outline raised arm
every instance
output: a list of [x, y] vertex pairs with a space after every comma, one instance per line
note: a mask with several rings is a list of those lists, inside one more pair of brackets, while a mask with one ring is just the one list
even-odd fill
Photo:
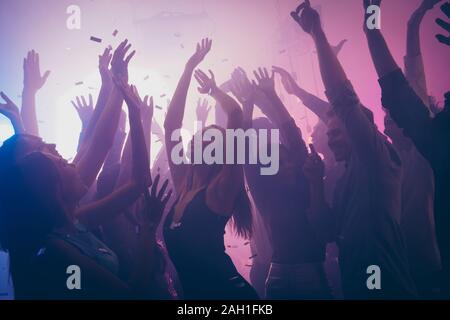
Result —
[[232, 72], [231, 79], [228, 85], [231, 92], [241, 104], [243, 108], [243, 128], [247, 129], [252, 127], [253, 113], [255, 101], [255, 96], [256, 84], [250, 82], [246, 73], [240, 66]]
[[10, 121], [13, 127], [15, 134], [20, 134], [25, 133], [25, 131], [20, 114], [18, 107], [15, 105], [13, 101], [9, 99], [9, 98], [5, 93], [1, 92], [0, 95], [6, 103], [0, 103], [0, 114], [2, 114], [7, 117]]
[[[133, 169], [133, 165], [132, 136], [133, 135], [129, 134], [126, 140], [125, 147], [123, 151], [119, 175], [116, 184], [116, 189], [128, 183], [132, 179]], [[151, 134], [151, 124], [153, 119], [153, 115], [154, 107], [152, 97], [150, 100], [147, 95], [142, 102], [141, 98], [136, 98], [140, 104], [141, 118], [145, 141], [147, 156], [150, 160]]]
[[154, 108], [154, 106], [153, 97], [148, 97], [150, 96], [146, 95], [143, 100], [140, 106], [141, 114], [142, 125], [144, 134], [146, 147], [148, 156], [150, 159], [151, 153], [150, 155], [151, 145], [151, 134], [152, 136], [151, 130]]
[[27, 57], [23, 60], [24, 78], [24, 85], [22, 97], [22, 105], [21, 114], [23, 121], [24, 127], [28, 134], [39, 136], [39, 131], [36, 113], [36, 93], [42, 88], [51, 72], [47, 70], [42, 76], [40, 70], [39, 54], [33, 50], [28, 52]]
[[[239, 194], [243, 190], [238, 186], [244, 186], [243, 168], [234, 161], [235, 164], [223, 165], [221, 171], [208, 187], [206, 198], [208, 206], [215, 212], [219, 214], [228, 215], [232, 214], [235, 207], [236, 200]], [[195, 77], [199, 84], [199, 92], [203, 94], [210, 94], [221, 107], [227, 116], [227, 129], [243, 129], [243, 115], [238, 103], [231, 97], [217, 87], [213, 72], [209, 71], [210, 77], [200, 70], [196, 70]]]
[[176, 192], [178, 192], [181, 183], [184, 177], [186, 169], [184, 165], [176, 165], [171, 160], [171, 153], [176, 144], [171, 138], [173, 132], [181, 128], [184, 115], [185, 108], [188, 91], [194, 70], [203, 60], [212, 47], [212, 40], [205, 38], [197, 46], [196, 51], [192, 57], [188, 60], [183, 73], [178, 83], [177, 87], [169, 105], [166, 118], [164, 124], [165, 134], [165, 143], [172, 177]]
[[426, 13], [442, 0], [423, 0], [422, 4], [414, 11], [408, 22], [407, 35], [407, 41], [405, 61], [405, 75], [408, 81], [418, 95], [427, 106], [429, 103], [429, 99], [427, 87], [420, 41], [420, 26]]
[[84, 96], [76, 97], [76, 100], [72, 100], [71, 102], [73, 106], [77, 112], [82, 124], [81, 133], [80, 131], [79, 141], [77, 149], [79, 151], [83, 144], [84, 145], [86, 129], [94, 111], [92, 96], [90, 93], [89, 96], [88, 104]]
[[115, 165], [120, 164], [122, 152], [125, 141], [126, 136], [125, 127], [127, 117], [124, 111], [122, 109], [121, 113], [118, 129], [115, 135], [114, 141], [113, 145], [106, 158], [102, 169], [102, 173], [106, 169], [113, 167]]
[[346, 75], [329, 42], [321, 25], [319, 14], [315, 10], [311, 8], [309, 1], [306, 1], [293, 12], [292, 16], [303, 29], [312, 36], [318, 53], [320, 69], [326, 93], [335, 113], [343, 124], [347, 132], [358, 157], [367, 164], [373, 166], [379, 166], [381, 158], [385, 158], [389, 155], [385, 149], [385, 142], [382, 138], [375, 125], [365, 113], [359, 99]]
[[283, 142], [289, 150], [292, 157], [294, 157], [299, 164], [301, 164], [305, 161], [307, 154], [306, 146], [302, 138], [301, 130], [296, 125], [295, 121], [291, 116], [275, 91], [274, 74], [275, 74], [273, 70], [270, 76], [267, 70], [259, 68], [258, 71], [254, 72], [257, 82], [257, 88], [267, 97], [270, 102], [267, 107], [261, 109], [276, 126], [280, 131], [283, 138]]
[[78, 218], [86, 225], [90, 228], [93, 229], [107, 222], [112, 221], [115, 216], [121, 213], [132, 204], [136, 201], [150, 183], [149, 159], [147, 151], [140, 113], [140, 109], [142, 104], [136, 89], [134, 86], [129, 86], [121, 80], [117, 80], [119, 88], [123, 95], [129, 110], [130, 132], [131, 139], [132, 159], [132, 180], [105, 198], [81, 208], [77, 213]]
[[294, 95], [299, 98], [306, 107], [318, 117], [322, 121], [326, 122], [326, 114], [330, 109], [331, 107], [329, 103], [308, 92], [300, 87], [290, 73], [284, 69], [276, 66], [274, 66], [273, 71], [281, 76], [281, 81], [285, 89], [288, 94]]
[[210, 112], [211, 106], [209, 106], [208, 101], [207, 99], [203, 99], [199, 98], [197, 102], [196, 113], [197, 122], [198, 120], [201, 124], [201, 125], [203, 129], [206, 125], [207, 120], [209, 112]]
[[[123, 100], [121, 92], [114, 86], [104, 111], [101, 115], [92, 137], [89, 141], [86, 151], [77, 163], [77, 167], [81, 177], [87, 186], [91, 185], [95, 179], [108, 153], [112, 146], [119, 122]], [[126, 57], [125, 56], [131, 46], [125, 40], [119, 45], [114, 54], [112, 61], [112, 73], [118, 77], [128, 79], [128, 65], [135, 52], [134, 51]]]
[[[399, 67], [396, 63], [381, 32], [379, 29], [368, 30], [364, 28], [369, 48], [373, 62], [379, 78], [379, 82], [382, 90], [382, 103], [385, 108], [389, 110], [390, 114], [399, 127], [403, 128], [405, 134], [411, 138], [418, 149], [425, 157], [429, 156], [428, 146], [432, 145], [432, 120], [429, 114], [429, 110], [417, 94], [411, 87]], [[369, 5], [369, 1], [364, 1], [365, 8]]]

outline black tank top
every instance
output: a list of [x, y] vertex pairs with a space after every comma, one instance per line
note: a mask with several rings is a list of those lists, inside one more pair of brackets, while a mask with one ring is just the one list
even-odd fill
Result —
[[219, 274], [225, 277], [231, 277], [237, 274], [237, 270], [229, 257], [225, 252], [224, 240], [225, 226], [230, 218], [216, 214], [206, 205], [206, 188], [197, 193], [191, 202], [187, 205], [180, 222], [174, 226], [171, 227], [175, 210], [173, 209], [168, 215], [165, 221], [164, 228], [164, 237], [169, 254], [181, 278], [188, 272], [192, 278], [192, 273], [205, 272], [205, 276], [212, 270], [218, 276]]

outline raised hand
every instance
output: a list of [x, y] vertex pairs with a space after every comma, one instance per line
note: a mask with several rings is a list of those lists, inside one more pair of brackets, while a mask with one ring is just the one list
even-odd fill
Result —
[[106, 48], [101, 56], [100, 54], [99, 57], [99, 70], [101, 77], [102, 83], [107, 84], [112, 84], [112, 78], [110, 68], [109, 69], [112, 58], [111, 48]]
[[198, 43], [196, 48], [196, 52], [191, 56], [187, 63], [187, 66], [192, 70], [193, 70], [200, 64], [211, 49], [212, 45], [212, 40], [208, 39], [210, 38], [206, 38], [201, 40], [201, 43]]
[[286, 70], [280, 67], [274, 66], [272, 68], [273, 72], [279, 74], [281, 77], [281, 81], [287, 93], [293, 95], [291, 94], [296, 94], [296, 89], [297, 91], [298, 86], [295, 81], [291, 74]]
[[140, 111], [141, 109], [141, 115], [142, 119], [151, 119], [153, 118], [154, 108], [154, 103], [152, 95], [150, 98], [147, 94], [142, 101]]
[[85, 98], [84, 96], [78, 97], [76, 97], [76, 101], [71, 100], [71, 102], [78, 114], [83, 126], [83, 128], [86, 128], [91, 118], [94, 111], [93, 99], [91, 94], [89, 94], [89, 102], [87, 103]]
[[312, 144], [310, 144], [310, 151], [311, 151], [306, 160], [303, 167], [303, 171], [309, 182], [313, 184], [315, 183], [319, 183], [323, 180], [325, 173], [325, 168], [324, 163]]
[[25, 90], [29, 90], [32, 92], [37, 92], [45, 83], [47, 79], [50, 74], [50, 71], [46, 71], [43, 75], [41, 75], [39, 59], [39, 54], [33, 50], [28, 52], [27, 57], [23, 59], [24, 79], [24, 86]]
[[255, 91], [256, 83], [250, 81], [245, 71], [240, 67], [236, 68], [231, 75], [231, 81], [229, 85], [232, 93], [238, 100], [242, 104], [249, 102], [254, 104], [255, 95]]
[[218, 89], [215, 81], [215, 77], [212, 71], [210, 70], [209, 69], [210, 77], [207, 76], [202, 70], [198, 69], [195, 72], [194, 76], [200, 86], [198, 87], [198, 91], [202, 94], [211, 94], [216, 90]]
[[259, 89], [265, 93], [274, 93], [275, 91], [274, 71], [271, 72], [270, 76], [266, 68], [258, 68], [258, 70], [253, 72], [257, 82], [256, 84]]
[[136, 87], [134, 85], [130, 85], [126, 83], [125, 79], [113, 77], [114, 82], [117, 87], [122, 94], [125, 101], [129, 109], [139, 113], [140, 114], [143, 103], [142, 99], [140, 97]]
[[18, 107], [15, 105], [13, 101], [9, 99], [9, 98], [5, 93], [1, 92], [0, 91], [0, 95], [2, 98], [6, 103], [0, 103], [0, 114], [2, 114], [8, 118], [11, 122], [13, 126], [16, 133], [16, 134], [21, 133], [24, 131], [20, 114]]
[[295, 11], [291, 12], [292, 17], [302, 28], [306, 32], [313, 35], [321, 29], [320, 17], [317, 11], [312, 8], [309, 0], [306, 1], [298, 6]]
[[208, 100], [199, 98], [197, 102], [196, 114], [197, 120], [204, 124], [206, 123], [208, 116], [209, 113], [211, 109], [211, 106], [209, 106]]
[[122, 78], [126, 82], [128, 82], [128, 66], [130, 61], [134, 55], [136, 51], [132, 51], [132, 52], [126, 56], [128, 51], [131, 47], [131, 44], [128, 43], [128, 40], [124, 40], [117, 48], [114, 52], [111, 63], [111, 70], [113, 75], [117, 78]]
[[[450, 23], [438, 18], [437, 20], [436, 18], [436, 23], [440, 26], [450, 34]], [[435, 36], [438, 40], [440, 42], [447, 45], [448, 46], [450, 46], [450, 36], [445, 36], [441, 34], [439, 34]], [[441, 6], [441, 10], [445, 13], [448, 18], [450, 19], [450, 3], [446, 2]]]
[[146, 204], [146, 210], [141, 213], [141, 217], [139, 217], [142, 222], [154, 230], [157, 228], [160, 223], [166, 206], [172, 194], [172, 189], [167, 194], [166, 192], [169, 182], [167, 178], [158, 192], [158, 186], [160, 179], [159, 173], [155, 178], [152, 184], [150, 194], [145, 198]]

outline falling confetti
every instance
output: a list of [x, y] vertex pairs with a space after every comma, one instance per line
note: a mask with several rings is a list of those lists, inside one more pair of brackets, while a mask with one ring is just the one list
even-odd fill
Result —
[[90, 38], [91, 42], [92, 41], [100, 43], [102, 42], [102, 39], [92, 36]]
[[118, 30], [116, 30], [118, 29], [114, 30], [113, 34], [111, 34], [115, 37], [118, 33]]
[[81, 80], [80, 82], [76, 82], [75, 85], [78, 85], [76, 86], [81, 85], [83, 84], [83, 83]]

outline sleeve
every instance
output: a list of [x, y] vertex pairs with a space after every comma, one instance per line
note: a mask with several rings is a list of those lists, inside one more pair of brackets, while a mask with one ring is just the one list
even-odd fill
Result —
[[300, 99], [301, 99], [302, 103], [321, 120], [325, 122], [326, 122], [326, 115], [327, 113], [331, 108], [330, 104], [314, 95], [306, 92], [307, 91], [304, 91]]
[[399, 127], [403, 129], [405, 135], [411, 138], [417, 148], [425, 158], [429, 159], [431, 155], [431, 151], [428, 147], [432, 145], [433, 140], [432, 119], [427, 108], [423, 102], [410, 86], [400, 69], [394, 71], [379, 79], [379, 81], [382, 91], [382, 101], [383, 107], [389, 110], [391, 116]]
[[405, 56], [404, 60], [405, 70], [405, 76], [412, 88], [424, 103], [428, 106], [429, 97], [428, 96], [426, 82], [425, 74], [422, 55], [420, 54], [416, 56]]
[[340, 86], [326, 92], [326, 93], [336, 115], [342, 122], [346, 130], [355, 152], [360, 160], [373, 168], [383, 166], [391, 156], [386, 147], [386, 139], [380, 133], [374, 123], [361, 104], [350, 82], [348, 80]]

